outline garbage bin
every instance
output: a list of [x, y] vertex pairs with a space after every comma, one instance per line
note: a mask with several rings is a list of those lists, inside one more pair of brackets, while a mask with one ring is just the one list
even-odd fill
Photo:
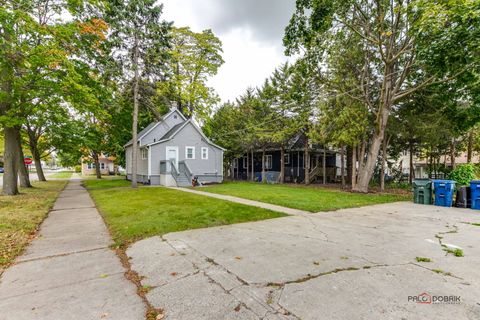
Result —
[[427, 179], [417, 179], [413, 181], [414, 203], [423, 204], [432, 204], [432, 184], [431, 180]]
[[455, 187], [455, 181], [451, 180], [435, 180], [433, 181], [434, 187], [434, 193], [435, 197], [434, 204], [438, 206], [451, 207], [453, 203], [453, 195]]
[[471, 188], [468, 186], [463, 186], [458, 188], [456, 195], [455, 206], [461, 208], [470, 208], [471, 206]]
[[473, 209], [480, 210], [480, 180], [475, 180], [470, 182], [471, 194], [471, 208]]

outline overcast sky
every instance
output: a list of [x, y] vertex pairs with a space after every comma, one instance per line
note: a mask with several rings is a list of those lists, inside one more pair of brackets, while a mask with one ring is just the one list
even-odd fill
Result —
[[223, 57], [225, 61], [218, 74], [210, 80], [209, 85], [215, 89], [223, 101], [233, 100], [249, 86], [260, 86], [276, 67], [288, 59], [283, 53], [284, 49], [282, 43], [284, 30], [294, 10], [296, 0], [163, 0], [165, 21], [174, 21], [176, 27], [190, 26], [192, 30], [197, 32], [207, 29], [212, 29], [214, 33], [223, 43]]

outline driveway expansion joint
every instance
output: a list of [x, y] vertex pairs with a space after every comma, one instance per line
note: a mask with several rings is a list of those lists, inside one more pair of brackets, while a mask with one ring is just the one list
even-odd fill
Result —
[[83, 207], [73, 207], [69, 208], [53, 209], [49, 211], [52, 212], [63, 211], [68, 210], [73, 210], [90, 209], [96, 209], [96, 207], [94, 206], [85, 206]]
[[19, 264], [29, 262], [41, 260], [46, 260], [58, 257], [62, 257], [77, 254], [83, 253], [96, 251], [104, 249], [109, 249], [109, 246], [99, 246], [101, 247], [96, 247], [91, 249], [81, 250], [68, 252], [52, 255], [39, 257], [35, 258], [20, 260], [16, 261], [15, 264]]

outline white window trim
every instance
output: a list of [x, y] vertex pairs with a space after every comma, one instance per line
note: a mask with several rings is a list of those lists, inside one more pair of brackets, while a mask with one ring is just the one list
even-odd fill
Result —
[[[186, 146], [185, 149], [185, 159], [190, 160], [195, 160], [195, 147], [193, 146]], [[192, 158], [188, 158], [188, 149], [192, 149], [193, 150], [192, 153]]]
[[100, 163], [100, 168], [101, 170], [105, 170], [105, 163], [103, 162]]
[[288, 153], [284, 154], [284, 164], [290, 164], [290, 155], [291, 154]]
[[233, 168], [236, 169], [238, 168], [238, 158], [234, 158], [236, 159], [233, 159]]
[[[201, 159], [204, 160], [208, 160], [209, 153], [208, 148], [209, 147], [202, 147], [201, 150]], [[206, 151], [205, 154], [205, 158], [204, 155], [204, 151]]]
[[148, 158], [148, 149], [146, 148], [142, 148], [141, 151], [141, 159], [143, 160], [147, 160]]
[[[272, 155], [265, 155], [265, 168], [267, 169], [271, 169], [273, 164], [272, 161], [273, 160]], [[266, 159], [270, 159], [269, 161]], [[267, 165], [270, 164], [269, 166]]]

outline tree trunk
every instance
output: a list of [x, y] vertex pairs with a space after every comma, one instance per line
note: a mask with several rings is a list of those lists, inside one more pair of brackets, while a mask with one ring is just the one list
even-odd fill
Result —
[[346, 184], [351, 184], [352, 172], [352, 159], [353, 151], [352, 153], [353, 148], [349, 146], [347, 146], [346, 149]]
[[451, 159], [451, 166], [452, 170], [454, 170], [456, 165], [455, 161], [456, 147], [456, 142], [454, 138], [453, 138], [451, 142], [450, 155]]
[[409, 166], [410, 170], [409, 171], [409, 184], [412, 184], [414, 179], [415, 179], [415, 170], [413, 161], [414, 149], [413, 143], [414, 142], [410, 141], [409, 148]]
[[18, 166], [18, 172], [20, 184], [20, 187], [27, 188], [31, 188], [32, 186], [30, 182], [28, 169], [27, 168], [24, 162], [24, 155], [21, 142], [21, 136], [20, 129], [19, 127], [15, 129], [16, 140], [15, 138], [15, 140], [16, 146], [18, 150], [17, 152], [18, 158], [17, 156]]
[[340, 151], [341, 169], [341, 181], [342, 189], [345, 189], [346, 184], [345, 177], [345, 148], [342, 144]]
[[281, 163], [280, 172], [279, 181], [280, 183], [284, 183], [285, 173], [285, 149], [283, 145], [281, 147], [281, 156], [280, 154], [281, 160], [280, 158]]
[[467, 163], [472, 163], [473, 148], [474, 140], [474, 129], [471, 129], [468, 134], [468, 138], [467, 155]]
[[[369, 188], [369, 184], [373, 175], [375, 167], [378, 157], [383, 138], [384, 130], [383, 126], [379, 132], [375, 132], [370, 146], [368, 151], [366, 160], [359, 159], [360, 163], [357, 182], [354, 191], [365, 193], [367, 193]], [[388, 113], [386, 116], [388, 117]], [[383, 122], [386, 123], [386, 121]]]
[[384, 78], [380, 92], [380, 102], [377, 114], [376, 112], [375, 128], [371, 139], [366, 158], [359, 159], [359, 172], [356, 186], [354, 191], [367, 193], [369, 188], [369, 184], [372, 178], [381, 147], [390, 113], [390, 109], [393, 103], [392, 99], [392, 95], [395, 90], [396, 80], [394, 69], [395, 65], [395, 61], [385, 62], [384, 74]]
[[305, 170], [304, 168], [305, 174], [304, 173], [305, 178], [304, 183], [307, 185], [311, 184], [310, 183], [310, 165], [309, 152], [308, 137], [305, 138], [304, 151], [304, 164]]
[[355, 190], [356, 186], [357, 179], [356, 174], [356, 161], [357, 163], [356, 157], [357, 151], [357, 147], [353, 147], [352, 149], [352, 153], [351, 172], [351, 184], [352, 190]]
[[246, 157], [244, 157], [244, 159], [246, 162], [246, 181], [250, 180], [249, 179], [249, 155], [248, 148], [246, 152]]
[[357, 179], [358, 181], [358, 176], [363, 169], [364, 165], [365, 156], [366, 148], [366, 143], [365, 139], [364, 139], [361, 144], [361, 148], [360, 146], [357, 146], [357, 158], [358, 164], [357, 175]]
[[99, 158], [99, 154], [95, 151], [92, 151], [92, 157], [94, 161], [95, 167], [96, 177], [97, 179], [101, 179], [102, 178], [101, 174]]
[[132, 173], [131, 188], [137, 188], [137, 176], [138, 154], [138, 139], [137, 135], [138, 125], [138, 116], [139, 108], [138, 104], [139, 96], [138, 90], [139, 92], [139, 58], [138, 37], [135, 37], [134, 42], [134, 47], [133, 62], [134, 70], [133, 93], [133, 112], [132, 135], [132, 139], [133, 143], [132, 148]]
[[266, 177], [266, 172], [265, 163], [266, 157], [265, 152], [265, 148], [263, 148], [262, 151], [262, 183], [266, 183], [265, 179]]
[[255, 177], [254, 164], [254, 149], [252, 149], [251, 156], [252, 169], [251, 176], [251, 181], [255, 181]]
[[16, 140], [16, 129], [12, 127], [4, 127], [4, 169], [5, 171], [3, 177], [3, 188], [2, 193], [5, 195], [15, 195], [19, 193], [18, 188], [18, 150]]
[[326, 153], [325, 146], [323, 146], [323, 155], [322, 162], [323, 178], [323, 183], [325, 186], [326, 182]]
[[428, 161], [430, 164], [430, 173], [428, 174], [430, 179], [434, 178], [433, 177], [433, 154], [432, 150], [430, 150], [430, 154], [429, 161]]
[[29, 145], [35, 164], [37, 175], [39, 181], [46, 181], [46, 180], [41, 162], [41, 158], [40, 153], [38, 149], [38, 142], [36, 138], [35, 132], [28, 128], [27, 131], [29, 139]]
[[[4, 170], [2, 192], [5, 195], [16, 195], [19, 193], [18, 188], [18, 151], [15, 139], [16, 139], [16, 129], [12, 127], [3, 126], [4, 140], [4, 150], [3, 154]], [[0, 101], [0, 116], [4, 116], [12, 107], [10, 99], [12, 95], [12, 83], [14, 75], [13, 68], [13, 63], [7, 59], [6, 63], [0, 69], [0, 80], [1, 90], [0, 95], [4, 96]], [[2, 36], [4, 41], [8, 47], [12, 37], [10, 28], [4, 28]]]
[[380, 191], [385, 191], [385, 176], [386, 168], [387, 148], [387, 139], [384, 138], [382, 144], [382, 157], [381, 161], [382, 161], [381, 165], [380, 178]]

